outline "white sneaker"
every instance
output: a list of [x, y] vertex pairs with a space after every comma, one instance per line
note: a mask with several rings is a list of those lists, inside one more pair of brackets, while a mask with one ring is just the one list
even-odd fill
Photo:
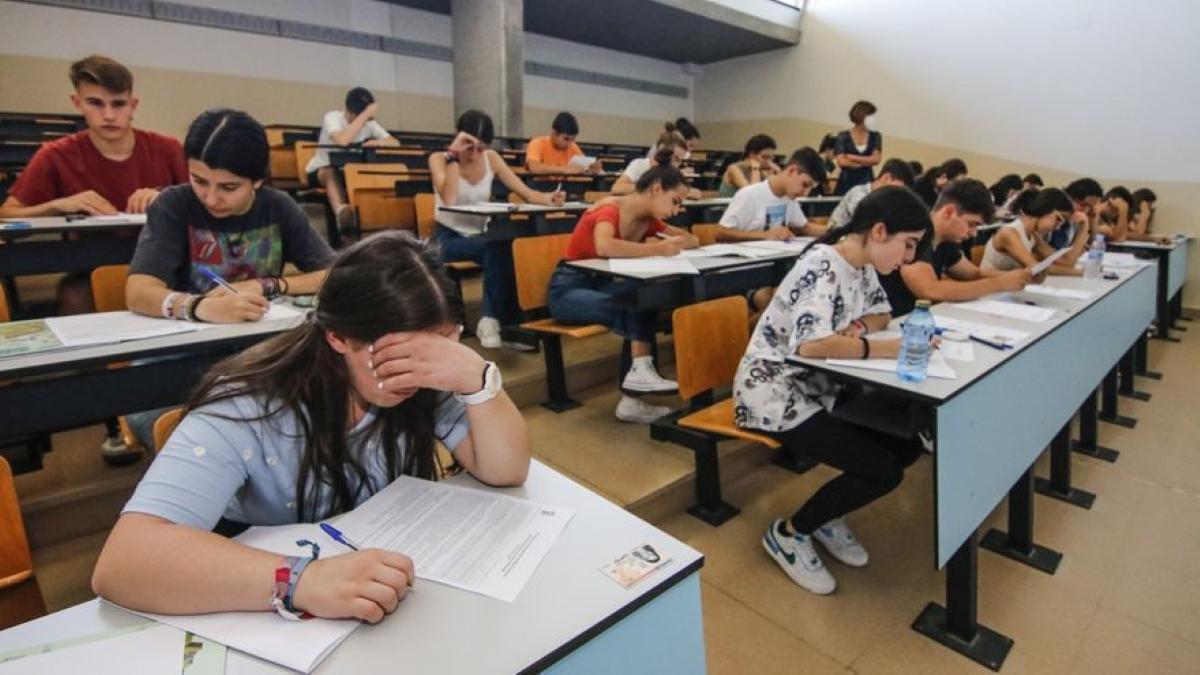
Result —
[[501, 335], [501, 326], [498, 320], [492, 317], [481, 317], [476, 326], [476, 335], [479, 340], [481, 347], [489, 349], [498, 349], [502, 346]]
[[919, 431], [917, 434], [918, 439], [924, 451], [929, 454], [934, 454], [934, 444], [930, 432], [924, 431]]
[[868, 563], [869, 555], [842, 518], [836, 518], [823, 525], [814, 532], [814, 538], [822, 544], [831, 555], [844, 564], [854, 567], [863, 567]]
[[671, 413], [671, 409], [667, 407], [651, 405], [639, 399], [624, 395], [616, 407], [615, 416], [619, 421], [634, 423], [651, 423]]
[[812, 537], [798, 533], [791, 537], [784, 536], [779, 530], [783, 519], [775, 519], [770, 525], [762, 538], [763, 547], [795, 583], [816, 594], [823, 595], [832, 593], [836, 587], [836, 581], [824, 565], [812, 544]]
[[678, 390], [677, 382], [663, 378], [656, 370], [651, 360], [647, 358], [642, 360], [635, 359], [623, 381], [622, 388], [634, 392], [669, 392]]

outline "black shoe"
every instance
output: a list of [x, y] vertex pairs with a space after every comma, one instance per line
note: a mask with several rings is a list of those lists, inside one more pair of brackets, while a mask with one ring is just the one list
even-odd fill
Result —
[[122, 466], [132, 464], [138, 461], [143, 453], [139, 450], [133, 450], [128, 447], [120, 437], [114, 438], [106, 438], [101, 447], [101, 453], [102, 457], [107, 464], [111, 466]]

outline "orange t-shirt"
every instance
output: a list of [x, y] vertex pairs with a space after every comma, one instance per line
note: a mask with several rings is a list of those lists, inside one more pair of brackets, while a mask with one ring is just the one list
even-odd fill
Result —
[[[618, 206], [614, 204], [607, 204], [592, 209], [584, 213], [575, 226], [565, 254], [566, 260], [579, 260], [590, 259], [599, 257], [596, 251], [594, 235], [594, 229], [596, 224], [601, 221], [610, 222], [617, 226], [619, 235], [619, 221], [620, 215]], [[649, 225], [641, 241], [655, 235], [666, 231], [666, 223], [660, 220], [655, 219], [650, 221]]]
[[553, 166], [565, 166], [569, 164], [571, 157], [582, 156], [583, 152], [576, 143], [572, 142], [566, 150], [558, 150], [554, 145], [550, 136], [542, 136], [532, 139], [528, 144], [526, 150], [526, 163], [527, 167], [531, 162], [538, 162]]

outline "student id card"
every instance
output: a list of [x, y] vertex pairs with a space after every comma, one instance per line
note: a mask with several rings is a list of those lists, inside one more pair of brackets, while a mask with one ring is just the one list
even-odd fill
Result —
[[670, 562], [669, 558], [658, 552], [656, 548], [649, 544], [643, 544], [624, 554], [600, 568], [601, 572], [615, 581], [623, 587], [628, 588], [638, 581], [652, 572]]

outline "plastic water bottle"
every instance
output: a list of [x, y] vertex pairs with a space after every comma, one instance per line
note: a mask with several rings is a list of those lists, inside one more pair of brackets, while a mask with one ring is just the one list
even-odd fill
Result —
[[1083, 273], [1084, 278], [1091, 279], [1101, 279], [1103, 272], [1103, 260], [1106, 249], [1105, 238], [1103, 234], [1096, 234], [1086, 257]]
[[934, 318], [930, 310], [930, 300], [918, 300], [913, 311], [905, 319], [902, 330], [902, 341], [898, 360], [897, 373], [903, 381], [920, 382], [926, 379], [928, 365], [932, 350], [932, 341], [936, 328]]

